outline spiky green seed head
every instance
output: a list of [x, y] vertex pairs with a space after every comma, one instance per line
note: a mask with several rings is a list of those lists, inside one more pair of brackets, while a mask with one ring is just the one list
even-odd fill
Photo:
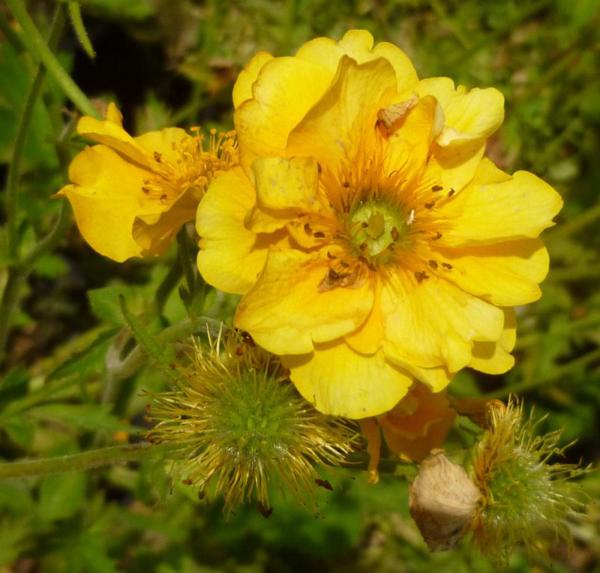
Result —
[[227, 512], [242, 503], [256, 501], [264, 507], [270, 507], [269, 494], [274, 484], [303, 502], [312, 500], [318, 474], [316, 468], [319, 464], [340, 465], [354, 448], [358, 439], [356, 430], [341, 420], [325, 416], [317, 411], [297, 393], [277, 360], [237, 334], [233, 333], [211, 341], [205, 346], [195, 343], [190, 354], [189, 364], [178, 367], [180, 373], [172, 390], [154, 396], [150, 416], [158, 422], [148, 437], [154, 442], [180, 445], [174, 450], [176, 475], [189, 485], [197, 487], [201, 492], [223, 497]]
[[472, 527], [475, 540], [483, 552], [495, 560], [505, 562], [516, 547], [523, 544], [529, 553], [544, 554], [549, 540], [570, 539], [567, 518], [581, 512], [584, 506], [584, 498], [581, 488], [573, 479], [588, 471], [576, 465], [553, 462], [555, 458], [562, 455], [565, 448], [559, 446], [560, 431], [537, 436], [536, 427], [539, 422], [535, 422], [531, 414], [525, 417], [522, 405], [511, 399], [507, 406], [495, 404], [489, 411], [489, 429], [475, 448], [473, 466], [475, 483], [481, 493], [480, 502], [475, 514]]

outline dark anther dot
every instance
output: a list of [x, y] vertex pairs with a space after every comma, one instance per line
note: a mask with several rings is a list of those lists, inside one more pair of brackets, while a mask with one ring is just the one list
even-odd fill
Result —
[[325, 237], [325, 233], [320, 231], [318, 231], [314, 233], [314, 237], [317, 238], [323, 238]]
[[434, 260], [429, 260], [428, 263], [431, 268], [436, 269], [438, 268], [438, 265], [436, 261]]
[[430, 209], [432, 209], [434, 207], [435, 203], [434, 201], [430, 202], [424, 204], [425, 208]]
[[144, 186], [141, 188], [144, 193], [146, 194], [150, 193], [150, 189]]
[[349, 188], [350, 187], [350, 183], [347, 181], [343, 181], [342, 183], [342, 187], [347, 188]]
[[435, 185], [430, 189], [434, 192], [442, 191], [443, 187], [439, 185]]
[[435, 235], [433, 240], [438, 240], [442, 238], [442, 234], [438, 231]]
[[417, 281], [420, 283], [426, 279], [430, 278], [429, 277], [429, 275], [424, 271], [416, 271], [414, 274]]
[[332, 260], [335, 260], [337, 257], [330, 252], [328, 251], [327, 253], [327, 257]]
[[154, 158], [156, 162], [160, 163], [162, 159], [162, 155], [159, 152], [155, 151], [154, 152]]
[[451, 188], [448, 194], [448, 198], [451, 198], [455, 193], [456, 192], [455, 189]]
[[444, 262], [440, 264], [442, 264], [443, 265], [441, 266], [448, 270], [454, 269], [453, 268], [453, 266], [451, 264]]
[[304, 227], [304, 231], [308, 234], [312, 234], [312, 230], [309, 223], [305, 223], [303, 229]]

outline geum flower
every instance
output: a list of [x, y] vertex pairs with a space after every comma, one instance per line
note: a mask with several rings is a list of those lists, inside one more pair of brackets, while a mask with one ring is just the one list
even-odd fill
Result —
[[260, 345], [281, 356], [301, 394], [323, 412], [354, 418], [374, 416], [390, 410], [405, 395], [416, 377], [436, 392], [445, 387], [455, 372], [467, 366], [489, 373], [503, 373], [514, 364], [510, 354], [515, 342], [515, 315], [511, 307], [536, 300], [548, 268], [548, 254], [538, 236], [562, 207], [561, 197], [548, 185], [529, 172], [505, 173], [484, 157], [485, 141], [503, 121], [503, 97], [496, 89], [457, 89], [448, 77], [419, 80], [406, 54], [388, 42], [375, 45], [367, 31], [349, 31], [339, 43], [320, 37], [302, 46], [295, 57], [275, 58], [260, 52], [239, 76], [233, 94], [242, 166], [215, 178], [198, 209], [197, 227], [200, 237], [199, 269], [208, 282], [225, 291], [243, 294], [235, 319], [236, 326], [249, 332]]
[[79, 230], [84, 238], [94, 250], [105, 256], [120, 262], [132, 257], [162, 254], [183, 224], [194, 219], [198, 202], [215, 174], [225, 170], [237, 162], [237, 150], [234, 135], [230, 132], [218, 135], [212, 129], [206, 149], [203, 143], [203, 134], [196, 128], [191, 134], [180, 128], [168, 128], [133, 137], [122, 128], [122, 116], [112, 102], [108, 107], [105, 121], [85, 116], [78, 121], [77, 130], [79, 134], [99, 143], [80, 152], [71, 163], [69, 170], [70, 183], [57, 193], [66, 196], [71, 203]]

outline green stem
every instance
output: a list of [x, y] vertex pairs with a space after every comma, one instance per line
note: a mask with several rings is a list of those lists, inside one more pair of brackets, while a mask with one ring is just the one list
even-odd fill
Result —
[[0, 465], [0, 479], [18, 478], [86, 470], [108, 465], [145, 459], [151, 453], [155, 453], [162, 446], [154, 446], [148, 442], [140, 442], [140, 443], [106, 447], [79, 453], [50, 458], [2, 463]]
[[0, 303], [0, 363], [4, 362], [7, 341], [10, 330], [12, 316], [18, 304], [18, 299], [21, 286], [33, 269], [36, 262], [42, 257], [56, 247], [70, 223], [70, 211], [64, 199], [58, 217], [51, 231], [33, 249], [23, 260], [20, 266], [9, 266], [8, 271], [8, 278]]
[[[8, 253], [11, 264], [17, 263], [19, 255], [19, 246], [17, 212], [18, 187], [20, 175], [20, 167], [27, 135], [31, 122], [35, 105], [41, 91], [46, 71], [40, 64], [37, 69], [34, 79], [26, 96], [24, 105], [17, 129], [12, 159], [8, 170], [6, 192], [6, 212]], [[62, 7], [57, 4], [52, 22], [48, 40], [50, 45], [55, 44], [62, 31], [65, 20]]]
[[79, 110], [83, 114], [99, 117], [98, 112], [87, 97], [75, 83], [56, 58], [24, 7], [22, 0], [5, 0], [14, 17], [23, 30], [22, 38], [29, 52], [38, 60], [42, 62], [45, 67], [61, 88], [65, 94]]
[[511, 394], [519, 395], [526, 392], [554, 384], [562, 379], [567, 379], [571, 372], [583, 368], [596, 361], [600, 360], [600, 347], [568, 363], [561, 367], [555, 369], [551, 375], [511, 386], [502, 388], [482, 395], [481, 398], [486, 399], [495, 399], [504, 398]]
[[178, 250], [178, 255], [186, 280], [188, 291], [191, 295], [195, 292], [196, 286], [195, 257], [192, 256], [192, 251], [189, 237], [186, 225], [184, 225], [177, 234]]
[[162, 316], [166, 302], [170, 294], [178, 283], [182, 275], [182, 267], [179, 260], [177, 258], [173, 263], [169, 270], [157, 289], [155, 296], [155, 303], [157, 315]]

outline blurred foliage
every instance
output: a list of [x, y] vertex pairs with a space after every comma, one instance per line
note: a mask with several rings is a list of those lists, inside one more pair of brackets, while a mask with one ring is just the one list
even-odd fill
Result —
[[[73, 29], [65, 30], [57, 56], [88, 97], [118, 101], [129, 129], [137, 133], [170, 125], [231, 127], [231, 87], [240, 68], [258, 49], [284, 56], [315, 35], [339, 36], [352, 26], [369, 29], [377, 39], [395, 42], [411, 56], [421, 77], [444, 74], [468, 86], [496, 86], [506, 95], [506, 122], [487, 150], [504, 170], [528, 169], [547, 179], [566, 199], [557, 227], [545, 234], [553, 265], [541, 301], [520, 310], [516, 368], [504, 376], [494, 377], [468, 371], [460, 374], [450, 389], [456, 395], [505, 397], [514, 391], [546, 417], [542, 429], [563, 429], [563, 442], [578, 441], [568, 452], [572, 461], [596, 462], [600, 457], [600, 270], [599, 53], [600, 5], [598, 0], [387, 0], [190, 1], [186, 0], [87, 0], [81, 3], [82, 18], [96, 54], [94, 59], [80, 47]], [[454, 552], [430, 555], [408, 515], [406, 469], [402, 466], [372, 487], [362, 472], [332, 472], [333, 492], [319, 490], [318, 513], [279, 499], [268, 520], [251, 506], [224, 520], [219, 504], [208, 505], [182, 484], [169, 482], [159, 459], [97, 471], [8, 481], [0, 483], [0, 572], [214, 572], [341, 571], [422, 572], [437, 568], [445, 572], [494, 571], [466, 542]], [[21, 289], [0, 392], [0, 455], [4, 460], [79, 452], [95, 446], [131, 441], [144, 432], [145, 390], [160, 390], [166, 383], [160, 371], [148, 367], [135, 376], [115, 377], [110, 372], [124, 351], [119, 294], [127, 296], [129, 309], [154, 333], [192, 314], [230, 319], [237, 299], [201, 289], [192, 305], [190, 284], [168, 294], [159, 317], [154, 294], [176, 260], [175, 248], [158, 261], [131, 261], [118, 266], [91, 251], [72, 227], [54, 251], [42, 257]], [[69, 134], [76, 116], [51, 78], [46, 81], [43, 97], [36, 103], [23, 157], [18, 201], [20, 250], [25, 254], [50, 230], [60, 207], [52, 195], [63, 183], [68, 161], [84, 144]], [[36, 64], [24, 50], [20, 33], [5, 5], [0, 5], [0, 173], [5, 177], [12, 154], [19, 116]], [[573, 524], [574, 548], [554, 547], [552, 571], [600, 571], [600, 510], [591, 503], [589, 522]], [[41, 30], [46, 32], [55, 2], [36, 0], [26, 6]], [[448, 448], [456, 451], [473, 442], [472, 427], [461, 421], [452, 435]], [[517, 572], [546, 570], [547, 563], [529, 563], [517, 553], [508, 570]], [[592, 472], [582, 482], [592, 501], [600, 496], [600, 476]], [[7, 263], [5, 234], [0, 235], [0, 262]], [[0, 287], [6, 285], [6, 271], [0, 269]]]

